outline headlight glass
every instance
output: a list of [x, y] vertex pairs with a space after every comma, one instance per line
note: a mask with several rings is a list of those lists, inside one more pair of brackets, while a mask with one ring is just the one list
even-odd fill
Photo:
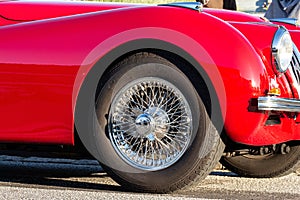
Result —
[[275, 61], [276, 69], [281, 73], [285, 72], [288, 68], [292, 60], [293, 54], [293, 42], [289, 33], [284, 27], [280, 27], [275, 34], [272, 45], [272, 53], [274, 57]]

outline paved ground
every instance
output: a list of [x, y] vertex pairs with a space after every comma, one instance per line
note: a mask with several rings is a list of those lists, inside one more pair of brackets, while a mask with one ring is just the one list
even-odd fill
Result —
[[0, 156], [0, 200], [13, 199], [95, 199], [156, 199], [192, 199], [196, 198], [203, 199], [300, 199], [300, 176], [295, 173], [285, 177], [270, 179], [255, 179], [241, 178], [230, 172], [226, 171], [215, 171], [200, 184], [186, 191], [175, 194], [164, 195], [146, 194], [131, 193], [125, 191], [105, 174], [96, 161], [92, 160], [53, 159], [32, 157], [27, 158], [7, 156]]

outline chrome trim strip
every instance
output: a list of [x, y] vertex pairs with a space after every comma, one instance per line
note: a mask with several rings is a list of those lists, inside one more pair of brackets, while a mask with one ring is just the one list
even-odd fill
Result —
[[195, 10], [201, 12], [202, 12], [203, 8], [203, 4], [199, 2], [175, 2], [175, 3], [159, 4], [157, 5], [160, 6], [165, 6], [178, 7], [190, 9]]
[[274, 22], [284, 23], [292, 25], [299, 26], [299, 22], [298, 19], [294, 18], [277, 18], [273, 19], [269, 19], [269, 21]]
[[300, 70], [300, 55], [299, 51], [296, 46], [297, 45], [293, 44], [294, 51], [294, 55], [290, 64], [290, 67], [288, 69], [289, 72], [292, 80], [290, 84], [296, 89], [298, 94], [300, 95], [300, 78], [299, 74]]
[[263, 97], [259, 97], [258, 100], [258, 110], [269, 111], [276, 111], [295, 112], [300, 112], [300, 99], [281, 98], [277, 97], [270, 96], [267, 96]]
[[294, 50], [295, 53], [298, 59], [300, 60], [300, 54], [299, 50], [295, 44], [293, 44]]

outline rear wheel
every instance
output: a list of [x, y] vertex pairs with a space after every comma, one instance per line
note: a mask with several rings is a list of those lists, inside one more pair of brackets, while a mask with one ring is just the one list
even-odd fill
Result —
[[250, 151], [252, 153], [242, 155], [228, 156], [222, 156], [221, 162], [226, 168], [242, 176], [248, 177], [263, 178], [268, 178], [287, 175], [291, 173], [296, 171], [300, 166], [300, 145], [290, 145], [282, 144], [272, 147], [265, 147]]
[[139, 190], [151, 192], [169, 192], [184, 188], [198, 180], [204, 179], [212, 170], [221, 157], [224, 147], [219, 135], [210, 120], [202, 102], [189, 79], [173, 64], [161, 57], [150, 53], [139, 53], [128, 58], [117, 64], [107, 75], [108, 79], [100, 90], [97, 102], [97, 113], [99, 125], [94, 138], [98, 151], [97, 157], [105, 170], [121, 185], [132, 190]]

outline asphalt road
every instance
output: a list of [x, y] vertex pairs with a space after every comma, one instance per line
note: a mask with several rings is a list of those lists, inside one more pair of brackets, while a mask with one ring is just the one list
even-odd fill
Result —
[[164, 199], [193, 199], [197, 198], [202, 199], [300, 199], [300, 175], [295, 173], [285, 177], [270, 179], [256, 179], [242, 178], [228, 171], [215, 171], [202, 182], [186, 191], [182, 191], [175, 194], [168, 194], [164, 195], [131, 193], [123, 190], [122, 188], [106, 175], [96, 161], [92, 160], [48, 159], [50, 158], [24, 157], [0, 156], [0, 200], [14, 199], [50, 199], [52, 200], [59, 199], [143, 199], [147, 200]]

